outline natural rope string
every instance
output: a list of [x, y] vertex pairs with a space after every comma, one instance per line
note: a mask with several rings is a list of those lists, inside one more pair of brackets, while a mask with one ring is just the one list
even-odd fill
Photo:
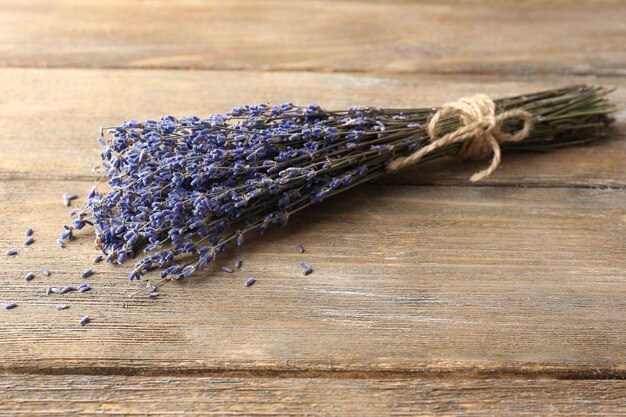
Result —
[[[499, 165], [501, 161], [501, 154], [500, 143], [509, 142], [518, 142], [526, 138], [532, 129], [533, 124], [532, 115], [525, 110], [515, 109], [495, 115], [495, 102], [487, 95], [476, 95], [478, 96], [461, 98], [454, 102], [446, 104], [431, 118], [427, 129], [431, 143], [418, 151], [406, 157], [401, 157], [394, 160], [388, 165], [388, 171], [393, 172], [414, 164], [427, 154], [439, 148], [455, 143], [462, 143], [459, 153], [462, 158], [478, 159], [486, 157], [492, 151], [493, 157], [489, 167], [473, 175], [469, 180], [476, 182], [490, 175]], [[437, 129], [439, 122], [442, 118], [456, 115], [460, 117], [464, 125], [442, 137], [437, 136]], [[501, 126], [503, 121], [516, 118], [523, 121], [523, 128], [513, 135], [501, 131]]]

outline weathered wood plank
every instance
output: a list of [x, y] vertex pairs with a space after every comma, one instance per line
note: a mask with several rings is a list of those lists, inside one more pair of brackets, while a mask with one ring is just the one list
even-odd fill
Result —
[[[194, 279], [164, 286], [160, 300], [125, 297], [137, 287], [126, 281], [130, 266], [97, 265], [94, 277], [82, 280], [79, 273], [89, 266], [95, 252], [86, 230], [65, 250], [56, 249], [55, 240], [67, 215], [60, 194], [89, 188], [83, 181], [0, 181], [0, 253], [13, 246], [21, 250], [16, 258], [0, 257], [0, 302], [17, 301], [18, 308], [0, 311], [0, 369], [24, 372], [145, 373], [286, 372], [463, 372], [479, 374], [522, 373], [568, 376], [624, 376], [626, 372], [626, 262], [625, 257], [626, 191], [492, 187], [415, 187], [365, 186], [293, 217], [290, 227], [248, 239], [243, 248], [224, 255], [214, 267]], [[59, 286], [89, 281], [94, 289], [90, 293], [46, 296], [43, 291], [48, 283]], [[53, 273], [26, 283], [22, 277], [44, 265]], [[20, 247], [26, 227], [34, 227], [36, 243], [28, 248]], [[243, 268], [230, 275], [219, 269], [239, 257], [244, 260]], [[307, 260], [316, 272], [303, 278], [298, 262]], [[54, 305], [62, 301], [71, 305], [69, 310], [55, 312]], [[77, 321], [88, 314], [94, 321], [82, 328]], [[302, 256], [295, 249], [296, 242], [302, 242], [307, 250]], [[242, 284], [250, 276], [258, 283], [247, 289]]]
[[93, 415], [102, 413], [128, 415], [181, 415], [213, 413], [232, 415], [347, 415], [370, 416], [393, 415], [476, 415], [505, 416], [549, 415], [554, 416], [626, 415], [626, 381], [601, 380], [568, 381], [548, 379], [527, 380], [519, 379], [430, 379], [388, 379], [228, 378], [134, 377], [106, 376], [38, 376], [4, 375], [0, 381], [0, 415], [18, 416], [47, 415]]
[[3, 0], [0, 4], [2, 46], [0, 62], [4, 66], [187, 68], [220, 69], [423, 72], [455, 73], [572, 74], [624, 74], [626, 63], [623, 41], [625, 35], [626, 5], [620, 1], [540, 1], [520, 2], [516, 1], [482, 2], [452, 1], [439, 3], [396, 1], [383, 2], [365, 1], [252, 1], [225, 2], [220, 0], [168, 2], [87, 1], [75, 0], [60, 3], [41, 0], [15, 1]]
[[[357, 104], [370, 104], [393, 107], [406, 107], [440, 105], [461, 96], [485, 92], [496, 97], [544, 89], [571, 83], [596, 82], [600, 80], [577, 77], [546, 77], [538, 80], [492, 77], [387, 76], [342, 74], [162, 71], [42, 70], [1, 69], [0, 74], [0, 94], [6, 104], [0, 108], [0, 178], [90, 178], [91, 169], [99, 162], [99, 147], [96, 142], [98, 126], [115, 125], [127, 119], [157, 117], [167, 114], [205, 116], [210, 113], [223, 112], [237, 105], [267, 101], [274, 103], [289, 101], [304, 103], [317, 102], [328, 108], [339, 108]], [[544, 154], [505, 154], [502, 168], [481, 183], [545, 186], [585, 186], [626, 187], [626, 125], [626, 112], [618, 113], [618, 125], [608, 139], [593, 145]], [[388, 179], [390, 183], [463, 185], [480, 164], [457, 163], [453, 160], [413, 169]], [[626, 106], [626, 81], [622, 78], [606, 78], [601, 80], [605, 85], [621, 87], [611, 97], [621, 109]]]

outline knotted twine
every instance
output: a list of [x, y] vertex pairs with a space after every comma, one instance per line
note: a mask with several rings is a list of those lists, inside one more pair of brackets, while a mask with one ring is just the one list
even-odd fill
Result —
[[[427, 129], [431, 143], [412, 154], [406, 157], [401, 157], [394, 160], [388, 165], [388, 171], [393, 172], [414, 164], [427, 154], [439, 148], [455, 143], [463, 143], [458, 153], [461, 157], [471, 159], [480, 159], [488, 156], [490, 152], [493, 154], [491, 164], [485, 169], [476, 173], [469, 179], [474, 183], [490, 175], [500, 165], [501, 159], [500, 143], [511, 142], [519, 142], [527, 137], [533, 125], [532, 115], [527, 111], [520, 109], [514, 109], [495, 115], [495, 102], [487, 95], [477, 95], [473, 97], [465, 97], [453, 102], [445, 104], [431, 119]], [[463, 123], [461, 127], [441, 137], [437, 133], [438, 123], [442, 118], [458, 115]], [[523, 128], [514, 134], [508, 134], [501, 130], [502, 122], [509, 119], [518, 119], [523, 121]]]

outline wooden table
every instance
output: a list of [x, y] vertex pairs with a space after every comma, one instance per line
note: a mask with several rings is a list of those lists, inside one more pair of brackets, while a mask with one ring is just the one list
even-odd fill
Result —
[[[626, 77], [626, 4], [622, 1], [450, 1], [433, 4], [420, 1], [171, 1], [0, 1], [0, 250], [19, 247], [17, 258], [0, 257], [0, 302], [18, 302], [18, 308], [0, 311], [0, 415], [118, 414], [122, 415], [255, 414], [360, 415], [398, 414], [626, 415]], [[126, 298], [136, 287], [126, 280], [130, 266], [97, 265], [90, 293], [46, 297], [45, 286], [81, 282], [80, 274], [96, 253], [88, 231], [63, 251], [54, 242], [68, 216], [60, 195], [76, 191], [82, 199], [96, 177], [91, 170], [98, 161], [97, 128], [132, 118], [148, 118], [167, 114], [204, 116], [245, 103], [314, 102], [333, 109], [360, 103], [395, 107], [438, 105], [466, 94], [487, 93], [497, 97], [572, 83], [598, 83], [619, 88], [610, 97], [618, 104], [617, 122], [610, 137], [593, 145], [546, 154], [505, 154], [503, 166], [491, 177], [474, 186], [466, 180], [481, 164], [460, 164], [450, 161], [424, 165], [327, 201], [292, 219], [289, 229], [273, 231], [228, 254], [205, 274], [164, 287], [160, 299]], [[45, 265], [53, 275], [25, 282], [22, 276]], [[241, 256], [243, 269], [227, 275], [218, 268]], [[297, 263], [304, 258], [315, 267], [315, 273], [303, 278]], [[21, 247], [26, 227], [35, 229], [35, 245]], [[53, 308], [61, 299], [72, 307], [62, 312]], [[256, 277], [257, 285], [244, 289], [243, 280]], [[84, 314], [93, 318], [88, 326], [77, 325]], [[295, 251], [297, 241], [305, 245], [304, 256]]]

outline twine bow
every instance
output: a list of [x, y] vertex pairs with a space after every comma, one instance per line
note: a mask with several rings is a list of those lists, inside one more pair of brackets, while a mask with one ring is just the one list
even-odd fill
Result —
[[[488, 156], [490, 152], [493, 154], [491, 164], [485, 169], [476, 173], [469, 179], [474, 183], [490, 175], [499, 165], [501, 161], [501, 154], [500, 143], [509, 142], [519, 142], [527, 137], [533, 125], [532, 115], [527, 111], [520, 109], [514, 109], [495, 115], [495, 102], [487, 95], [479, 95], [472, 97], [466, 97], [444, 105], [431, 119], [427, 129], [431, 143], [411, 155], [393, 160], [387, 167], [391, 173], [418, 162], [424, 156], [437, 149], [453, 143], [462, 143], [459, 153], [463, 158], [478, 159]], [[464, 125], [440, 138], [437, 133], [438, 123], [442, 118], [457, 115], [462, 119]], [[514, 134], [509, 134], [502, 131], [501, 126], [503, 121], [516, 118], [523, 121], [523, 128]]]

